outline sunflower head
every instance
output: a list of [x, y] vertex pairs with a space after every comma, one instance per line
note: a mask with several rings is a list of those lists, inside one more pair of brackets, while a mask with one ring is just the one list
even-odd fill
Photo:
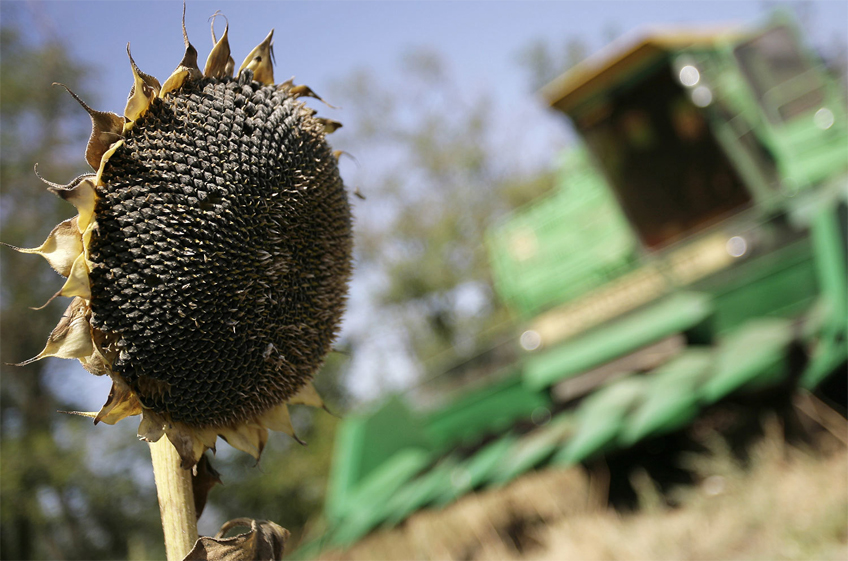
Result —
[[128, 51], [133, 83], [123, 115], [93, 110], [72, 94], [92, 118], [92, 132], [84, 155], [93, 170], [64, 185], [47, 182], [50, 190], [76, 207], [78, 215], [58, 225], [39, 248], [17, 250], [42, 255], [67, 281], [55, 295], [73, 298], [41, 354], [21, 364], [47, 357], [78, 359], [91, 374], [111, 376], [113, 387], [102, 410], [87, 415], [110, 424], [130, 415], [141, 415], [139, 437], [153, 442], [166, 435], [179, 452], [184, 467], [192, 467], [206, 448], [214, 448], [218, 436], [259, 458], [270, 428], [294, 436], [286, 404], [324, 405], [310, 381], [337, 337], [351, 271], [351, 213], [335, 157], [324, 138], [341, 124], [319, 117], [301, 101], [305, 96], [321, 99], [307, 86], [273, 82], [273, 30], [245, 59], [237, 71], [228, 44], [228, 27], [215, 43], [202, 71], [182, 24], [186, 50], [176, 70], [163, 83], [139, 70]]

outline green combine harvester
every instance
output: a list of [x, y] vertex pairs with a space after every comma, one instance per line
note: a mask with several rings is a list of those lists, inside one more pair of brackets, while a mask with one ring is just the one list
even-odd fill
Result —
[[846, 281], [846, 205], [848, 201], [848, 125], [844, 93], [827, 75], [820, 60], [805, 46], [791, 17], [778, 13], [762, 29], [701, 32], [652, 32], [635, 42], [612, 45], [549, 84], [541, 91], [552, 107], [568, 115], [583, 143], [563, 156], [557, 187], [492, 228], [488, 240], [496, 291], [519, 317], [509, 343], [517, 360], [469, 388], [450, 392], [449, 402], [423, 410], [397, 395], [368, 412], [345, 419], [338, 433], [326, 509], [330, 529], [322, 545], [348, 546], [376, 528], [396, 525], [420, 508], [439, 508], [476, 489], [502, 485], [534, 468], [580, 464], [686, 428], [706, 407], [747, 394], [755, 397], [776, 388], [813, 390], [845, 374], [848, 285]]

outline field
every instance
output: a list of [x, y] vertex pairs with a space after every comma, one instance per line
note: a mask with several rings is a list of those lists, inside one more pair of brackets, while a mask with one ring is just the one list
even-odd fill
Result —
[[545, 469], [530, 473], [499, 489], [478, 491], [441, 510], [421, 510], [396, 529], [376, 531], [346, 551], [325, 552], [321, 559], [520, 559], [529, 561], [633, 559], [848, 559], [848, 424], [845, 419], [810, 396], [795, 396], [793, 421], [763, 409], [740, 424], [747, 430], [727, 431], [729, 425], [741, 426], [726, 409], [698, 422], [677, 440], [665, 442], [666, 450], [654, 448], [654, 462], [645, 461], [651, 448], [569, 469]]

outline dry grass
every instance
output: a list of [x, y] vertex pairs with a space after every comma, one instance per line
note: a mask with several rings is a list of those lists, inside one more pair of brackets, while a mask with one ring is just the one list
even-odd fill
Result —
[[714, 462], [716, 470], [697, 487], [686, 492], [681, 507], [673, 509], [658, 507], [644, 509], [635, 515], [620, 516], [608, 511], [581, 517], [563, 519], [542, 529], [540, 535], [545, 549], [527, 557], [534, 560], [669, 559], [848, 559], [848, 454], [844, 448], [822, 458], [792, 449], [783, 449], [773, 437], [757, 444], [751, 469], [746, 471], [731, 462]]
[[[671, 495], [661, 496], [646, 472], [635, 469], [629, 478], [640, 499], [638, 512], [625, 515], [598, 505], [606, 487], [602, 477], [593, 482], [583, 469], [549, 470], [528, 474], [504, 488], [475, 493], [442, 510], [423, 510], [397, 528], [373, 533], [347, 551], [325, 552], [322, 559], [517, 559], [537, 561], [631, 559], [848, 559], [848, 450], [834, 439], [827, 440], [818, 452], [804, 451], [785, 445], [779, 428], [774, 421], [764, 437], [751, 447], [748, 467], [741, 467], [717, 434], [706, 441], [711, 453], [693, 455], [684, 459], [689, 469], [696, 473], [700, 484], [676, 489]], [[669, 497], [677, 507], [666, 507]]]

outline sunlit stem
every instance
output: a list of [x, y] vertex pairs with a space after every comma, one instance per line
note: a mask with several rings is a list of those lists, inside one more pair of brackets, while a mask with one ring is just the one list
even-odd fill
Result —
[[198, 538], [191, 475], [191, 471], [180, 468], [180, 458], [176, 450], [167, 437], [162, 437], [157, 442], [149, 443], [165, 540], [167, 561], [181, 561], [190, 551]]

